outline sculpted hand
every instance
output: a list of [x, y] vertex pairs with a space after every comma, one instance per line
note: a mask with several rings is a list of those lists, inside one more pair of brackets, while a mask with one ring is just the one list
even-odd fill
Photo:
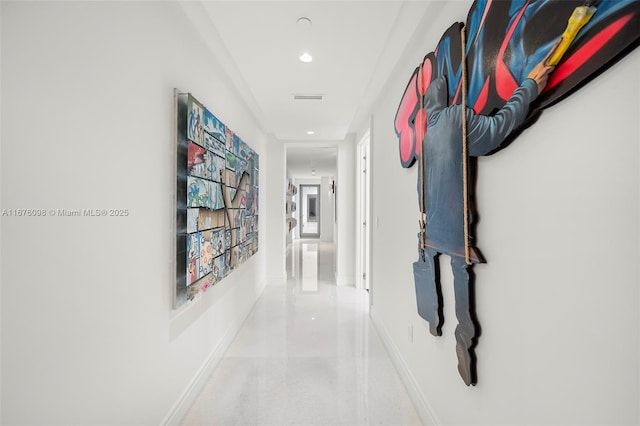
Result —
[[533, 79], [536, 82], [538, 90], [538, 94], [542, 93], [547, 84], [549, 75], [554, 69], [555, 67], [547, 64], [548, 60], [561, 42], [562, 38], [559, 38], [549, 52], [545, 58], [533, 68], [527, 76], [527, 78]]

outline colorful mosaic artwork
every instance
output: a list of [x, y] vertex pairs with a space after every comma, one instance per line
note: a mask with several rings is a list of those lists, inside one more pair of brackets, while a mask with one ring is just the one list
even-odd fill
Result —
[[258, 251], [258, 186], [259, 156], [244, 141], [190, 94], [175, 93], [177, 133], [176, 242], [176, 280], [174, 305], [176, 309], [218, 283]]

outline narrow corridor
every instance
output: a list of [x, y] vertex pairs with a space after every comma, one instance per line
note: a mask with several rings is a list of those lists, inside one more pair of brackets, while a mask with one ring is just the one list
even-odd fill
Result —
[[287, 257], [287, 286], [267, 286], [255, 306], [184, 420], [184, 425], [420, 425], [420, 419], [369, 317], [368, 292], [350, 287], [336, 287], [334, 276], [334, 244], [312, 240], [300, 240], [293, 243]]

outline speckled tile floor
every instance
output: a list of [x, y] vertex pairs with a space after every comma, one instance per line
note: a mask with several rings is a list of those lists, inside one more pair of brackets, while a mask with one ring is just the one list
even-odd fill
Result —
[[287, 261], [288, 280], [286, 286], [267, 286], [244, 324], [183, 421], [183, 426], [204, 425], [421, 425], [420, 419], [368, 315], [368, 292], [350, 287], [336, 287], [334, 277], [334, 245], [316, 240], [302, 240], [293, 242]]

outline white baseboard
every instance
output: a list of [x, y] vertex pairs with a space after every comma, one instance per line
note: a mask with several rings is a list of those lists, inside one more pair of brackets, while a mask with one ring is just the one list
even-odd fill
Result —
[[255, 305], [266, 285], [267, 284], [263, 284], [260, 289], [253, 304], [249, 308], [241, 317], [241, 320], [237, 322], [235, 326], [231, 326], [226, 332], [223, 337], [195, 375], [187, 387], [160, 424], [168, 426], [180, 425], [186, 416], [189, 410], [202, 390], [208, 379], [220, 362], [231, 343]]
[[433, 409], [424, 397], [415, 378], [404, 361], [400, 353], [397, 349], [384, 325], [380, 322], [376, 316], [374, 306], [370, 306], [370, 316], [375, 327], [378, 332], [389, 355], [400, 377], [404, 384], [413, 403], [424, 425], [437, 425], [441, 424], [433, 413]]

